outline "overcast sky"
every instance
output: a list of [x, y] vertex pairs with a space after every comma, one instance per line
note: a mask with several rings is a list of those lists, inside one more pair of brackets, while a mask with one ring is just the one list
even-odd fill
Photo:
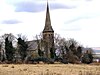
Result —
[[[50, 9], [51, 23], [53, 28], [55, 32], [61, 35], [61, 37], [68, 38], [73, 38], [77, 41], [82, 45], [86, 47], [100, 47], [100, 11], [100, 0], [48, 0]], [[43, 29], [45, 24], [46, 8], [46, 0], [0, 0], [0, 35], [2, 35], [5, 33], [12, 33], [15, 35], [22, 33], [24, 35], [26, 35], [29, 40], [32, 40], [35, 35], [41, 33]]]

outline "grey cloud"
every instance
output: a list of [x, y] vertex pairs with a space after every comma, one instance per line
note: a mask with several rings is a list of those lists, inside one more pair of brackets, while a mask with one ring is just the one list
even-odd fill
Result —
[[53, 9], [72, 9], [77, 7], [75, 6], [70, 6], [57, 3], [52, 3], [51, 5], [50, 3], [50, 8]]
[[[44, 11], [46, 8], [46, 3], [42, 3], [30, 2], [22, 2], [15, 4], [15, 9], [16, 7], [15, 11], [18, 12], [37, 12]], [[72, 9], [76, 7], [74, 6], [69, 6], [58, 3], [50, 3], [49, 5], [51, 10], [54, 9]]]
[[41, 11], [45, 9], [45, 5], [41, 4], [39, 4], [32, 2], [22, 2], [15, 4], [16, 9], [14, 10], [17, 12], [37, 12]]
[[20, 21], [16, 20], [5, 20], [0, 23], [5, 24], [15, 24], [22, 23]]

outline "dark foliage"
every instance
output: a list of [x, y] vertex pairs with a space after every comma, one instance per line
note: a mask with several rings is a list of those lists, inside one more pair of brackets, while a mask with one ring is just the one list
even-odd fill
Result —
[[93, 55], [92, 54], [88, 54], [88, 55], [90, 59], [90, 63], [94, 62], [93, 61]]
[[67, 46], [65, 46], [66, 52], [67, 54], [69, 51], [69, 50]]
[[89, 64], [93, 62], [93, 58], [92, 54], [91, 54], [87, 52], [84, 54], [83, 53], [82, 62], [83, 63]]
[[68, 64], [68, 61], [66, 59], [62, 59], [62, 61], [61, 62], [65, 64]]
[[8, 37], [6, 37], [5, 40], [5, 44], [6, 56], [8, 61], [12, 61], [14, 56], [14, 49], [11, 41], [8, 40]]
[[43, 50], [42, 52], [39, 48], [38, 50], [38, 54], [40, 57], [44, 55]]
[[53, 48], [51, 48], [50, 51], [50, 57], [53, 59], [55, 55], [54, 52]]
[[57, 62], [61, 62], [63, 59], [56, 56], [54, 60]]
[[27, 51], [28, 46], [25, 41], [20, 38], [18, 38], [19, 51], [19, 52], [21, 56], [22, 62], [24, 60], [27, 54], [26, 49]]
[[72, 43], [69, 48], [73, 53], [74, 54], [76, 55], [77, 53], [75, 45]]
[[76, 54], [80, 60], [82, 53], [82, 47], [80, 45], [77, 49], [77, 54]]
[[41, 61], [45, 63], [52, 64], [54, 64], [54, 60], [52, 59], [47, 58], [43, 57], [39, 57], [33, 58], [29, 57], [28, 61], [30, 62], [31, 61], [33, 63], [39, 63]]

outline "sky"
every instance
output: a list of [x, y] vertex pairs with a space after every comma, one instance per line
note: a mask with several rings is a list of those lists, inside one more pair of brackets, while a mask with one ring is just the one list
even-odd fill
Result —
[[[100, 0], [48, 0], [50, 10], [50, 14], [51, 22], [53, 28], [55, 32], [55, 33], [60, 34], [60, 36], [65, 38], [67, 39], [69, 38], [73, 38], [82, 45], [86, 47], [100, 47], [100, 31], [99, 27], [100, 23]], [[6, 33], [11, 33], [15, 35], [15, 36], [18, 34], [26, 35], [29, 40], [35, 39], [34, 38], [34, 36], [39, 35], [43, 30], [45, 23], [46, 12], [46, 8], [47, 0], [0, 0], [0, 36]]]

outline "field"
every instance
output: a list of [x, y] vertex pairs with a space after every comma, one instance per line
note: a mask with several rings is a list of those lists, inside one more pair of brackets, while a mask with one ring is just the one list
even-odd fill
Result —
[[100, 65], [90, 65], [80, 64], [82, 65], [78, 64], [77, 65], [75, 64], [0, 64], [0, 75], [100, 75]]

